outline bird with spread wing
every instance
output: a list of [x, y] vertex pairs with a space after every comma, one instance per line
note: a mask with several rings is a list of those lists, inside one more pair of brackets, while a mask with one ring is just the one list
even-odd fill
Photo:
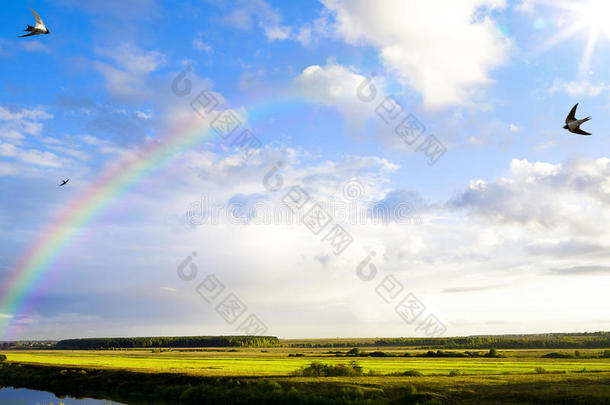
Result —
[[575, 104], [566, 118], [564, 128], [573, 133], [581, 135], [591, 135], [591, 133], [584, 131], [580, 129], [580, 125], [585, 122], [592, 118], [589, 116], [583, 119], [576, 119], [575, 114], [579, 103]]
[[27, 34], [25, 34], [18, 37], [25, 37], [42, 34], [50, 34], [50, 30], [47, 29], [43, 21], [37, 13], [30, 7], [30, 9], [32, 12], [36, 20], [36, 24], [33, 28], [32, 26], [28, 24], [26, 29], [24, 30], [30, 32]]

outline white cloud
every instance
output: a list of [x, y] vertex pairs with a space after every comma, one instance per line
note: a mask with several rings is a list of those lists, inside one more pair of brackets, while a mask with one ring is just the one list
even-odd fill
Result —
[[[352, 68], [329, 62], [326, 66], [312, 65], [304, 69], [294, 82], [294, 87], [300, 96], [324, 105], [336, 107], [344, 114], [346, 121], [353, 129], [362, 128], [365, 120], [373, 115], [375, 109], [369, 104], [361, 101], [357, 95], [358, 87], [368, 78], [359, 74]], [[385, 85], [383, 79], [377, 78], [374, 83], [378, 93], [383, 94]]]
[[[562, 275], [551, 281], [542, 276], [551, 268], [570, 268], [600, 258], [610, 244], [607, 230], [594, 244], [570, 240], [576, 235], [585, 240], [587, 236], [561, 226], [555, 228], [528, 226], [506, 219], [497, 221], [474, 206], [462, 206], [481, 219], [463, 217], [463, 213], [441, 205], [430, 205], [422, 213], [424, 225], [418, 226], [392, 223], [345, 226], [355, 239], [348, 253], [335, 258], [329, 247], [296, 220], [289, 225], [231, 225], [225, 222], [190, 228], [190, 232], [171, 232], [174, 237], [183, 238], [178, 246], [190, 246], [179, 254], [172, 269], [196, 246], [201, 273], [206, 274], [216, 268], [229, 269], [217, 274], [226, 285], [239, 292], [241, 298], [280, 335], [287, 336], [302, 333], [335, 334], [367, 335], [367, 328], [381, 329], [388, 335], [404, 333], [404, 325], [392, 310], [373, 291], [383, 275], [392, 274], [420, 299], [444, 322], [451, 324], [470, 309], [468, 320], [492, 319], [493, 314], [510, 305], [512, 310], [504, 322], [521, 319], [520, 330], [534, 331], [540, 320], [548, 321], [547, 313], [571, 305], [556, 299], [575, 286], [571, 282], [561, 281]], [[387, 179], [396, 168], [395, 164], [373, 156], [356, 156], [321, 162], [311, 161], [298, 150], [296, 159], [276, 155], [279, 151], [264, 149], [246, 166], [232, 156], [221, 158], [211, 153], [196, 152], [184, 157], [196, 173], [192, 178], [183, 176], [182, 192], [163, 190], [171, 199], [160, 202], [150, 195], [151, 204], [162, 204], [149, 214], [181, 206], [179, 213], [182, 217], [192, 201], [199, 198], [201, 190], [218, 201], [240, 194], [251, 195], [262, 192], [266, 202], [281, 205], [281, 197], [295, 184], [303, 186], [312, 198], [305, 211], [315, 202], [343, 202], [342, 184], [353, 177], [364, 185], [364, 198], [380, 202], [393, 199]], [[587, 201], [575, 200], [559, 184], [581, 185], [584, 179], [580, 176], [561, 182], [566, 173], [604, 173], [604, 161], [556, 164], [516, 160], [511, 163], [512, 181], [520, 185], [509, 189], [507, 206], [518, 204], [520, 199], [535, 203], [540, 184], [557, 185], [555, 194], [549, 192], [543, 205], [553, 198], [569, 207], [562, 214], [571, 214], [575, 222], [597, 220], [607, 229], [608, 219], [593, 212], [585, 218], [577, 218], [573, 212], [586, 211]], [[277, 159], [288, 163], [281, 171], [285, 188], [274, 193], [263, 191], [261, 179]], [[376, 282], [364, 283], [355, 276], [355, 268], [372, 251], [377, 252], [373, 262], [379, 271]], [[503, 186], [505, 179], [472, 181], [468, 190], [495, 193], [494, 185]], [[301, 314], [299, 326], [272, 309], [279, 305]], [[603, 286], [595, 285], [586, 290], [591, 302], [605, 295]], [[472, 289], [480, 287], [458, 297], [445, 294], [443, 290], [459, 287]], [[472, 313], [477, 301], [496, 296], [485, 309]], [[449, 333], [457, 335], [476, 331], [455, 324]], [[175, 273], [171, 272], [163, 285], [174, 286]], [[167, 243], [158, 240], [162, 254], [167, 255]], [[344, 317], [349, 317], [349, 326], [336, 324]], [[531, 214], [545, 220], [540, 209]], [[541, 288], [549, 282], [554, 283], [553, 289]], [[503, 287], [488, 291], [479, 286]], [[333, 222], [344, 224], [344, 219], [334, 217]], [[598, 316], [604, 309], [590, 308]], [[287, 283], [298, 289], [285, 289]], [[488, 330], [498, 330], [496, 326], [487, 326]], [[199, 296], [193, 291], [193, 302]], [[170, 273], [165, 267], [160, 272]]]
[[48, 113], [39, 107], [34, 109], [20, 108], [22, 109], [11, 109], [0, 106], [0, 137], [15, 142], [19, 142], [25, 139], [25, 135], [40, 135], [44, 127], [40, 121], [53, 118], [53, 115]]
[[302, 45], [306, 46], [322, 37], [328, 37], [330, 34], [330, 13], [327, 9], [323, 9], [320, 14], [320, 17], [316, 18], [312, 23], [306, 24], [300, 27], [298, 31], [293, 34], [293, 38], [299, 41]]
[[11, 120], [29, 120], [48, 119], [53, 118], [53, 115], [48, 113], [41, 109], [26, 109], [24, 108], [17, 111], [13, 111], [6, 108], [0, 106], [0, 120], [6, 121]]
[[149, 112], [139, 111], [135, 111], [135, 113], [137, 117], [142, 119], [149, 120], [152, 118], [152, 114]]
[[148, 74], [155, 71], [166, 62], [166, 58], [164, 54], [155, 50], [147, 51], [142, 50], [131, 44], [125, 43], [113, 48], [103, 48], [98, 50], [98, 54], [113, 61], [114, 64], [98, 61], [94, 62], [93, 65], [97, 71], [105, 77], [106, 81], [106, 86], [111, 95], [119, 99], [132, 100], [140, 100], [145, 99], [151, 95], [151, 92], [147, 85], [147, 80]]
[[333, 105], [339, 102], [356, 101], [356, 88], [367, 78], [356, 73], [351, 69], [338, 64], [329, 63], [324, 67], [317, 65], [312, 65], [304, 69], [301, 74], [297, 77], [296, 82], [303, 94], [314, 100]]
[[513, 159], [510, 165], [511, 177], [503, 178], [493, 182], [481, 180], [471, 181], [470, 186], [451, 203], [455, 206], [466, 208], [473, 214], [500, 223], [512, 223], [526, 225], [541, 226], [547, 228], [565, 228], [573, 230], [580, 235], [603, 234], [610, 220], [610, 159], [602, 158], [595, 160], [572, 160], [562, 164], [554, 164], [539, 162], [532, 163], [526, 160]]
[[193, 41], [192, 44], [193, 48], [197, 50], [202, 51], [209, 53], [213, 51], [213, 50], [212, 46], [204, 42], [203, 43], [202, 37], [200, 32]]
[[62, 146], [52, 145], [48, 148], [59, 153], [63, 156], [71, 156], [77, 159], [81, 160], [86, 161], [91, 159], [91, 155], [85, 152], [73, 148]]
[[537, 1], [535, 0], [520, 0], [522, 1], [515, 6], [515, 10], [527, 14], [532, 14], [534, 10], [535, 5]]
[[[341, 256], [333, 255], [330, 245], [311, 233], [296, 217], [291, 225], [240, 225], [221, 223], [187, 228], [183, 221], [190, 204], [204, 192], [218, 201], [227, 201], [237, 194], [261, 196], [272, 204], [282, 205], [281, 200], [292, 185], [302, 185], [312, 196], [307, 209], [315, 202], [346, 202], [341, 185], [354, 178], [364, 185], [363, 199], [389, 202], [413, 198], [411, 193], [393, 191], [389, 179], [395, 176], [397, 165], [378, 156], [350, 156], [322, 161], [298, 150], [264, 148], [257, 152], [246, 165], [239, 154], [225, 156], [198, 148], [183, 154], [169, 176], [155, 178], [155, 187], [131, 189], [129, 198], [138, 209], [115, 213], [114, 225], [108, 225], [88, 242], [96, 249], [76, 249], [70, 256], [71, 264], [50, 289], [50, 295], [61, 292], [65, 297], [63, 313], [86, 292], [91, 304], [90, 314], [102, 318], [95, 328], [114, 334], [160, 334], [170, 326], [178, 334], [231, 334], [234, 329], [204, 303], [194, 288], [209, 274], [214, 274], [271, 328], [268, 333], [287, 337], [310, 334], [321, 336], [370, 336], [381, 331], [386, 335], [417, 334], [374, 291], [385, 275], [393, 274], [405, 287], [402, 297], [411, 291], [425, 303], [427, 309], [450, 327], [448, 334], [455, 335], [505, 331], [502, 326], [481, 323], [503, 312], [506, 329], [518, 327], [518, 332], [535, 332], [543, 320], [545, 327], [572, 326], [585, 314], [592, 319], [601, 318], [608, 308], [592, 305], [607, 296], [606, 285], [598, 280], [561, 274], [541, 277], [551, 269], [570, 269], [607, 262], [610, 241], [607, 217], [590, 210], [589, 198], [605, 188], [609, 160], [588, 161], [553, 164], [515, 160], [511, 165], [511, 178], [474, 181], [465, 191], [497, 193], [497, 189], [508, 188], [506, 205], [532, 204], [537, 187], [553, 188], [542, 204], [555, 197], [561, 205], [576, 205], [566, 212], [577, 222], [598, 221], [604, 233], [590, 241], [585, 233], [576, 233], [562, 227], [526, 226], [506, 218], [497, 222], [476, 203], [461, 205], [474, 216], [441, 204], [429, 204], [422, 213], [423, 226], [392, 223], [344, 226], [355, 240]], [[287, 164], [282, 168], [283, 188], [275, 192], [265, 191], [261, 179], [279, 159]], [[177, 277], [176, 267], [195, 249], [198, 277], [188, 284]], [[356, 275], [356, 268], [371, 251], [377, 252], [372, 262], [379, 271], [375, 281], [363, 282]], [[587, 301], [580, 312], [566, 312], [575, 302], [560, 299], [576, 291], [586, 291]], [[568, 191], [575, 188], [587, 198], [575, 201]], [[83, 330], [88, 320], [74, 319], [73, 328]], [[77, 293], [76, 298], [62, 287], [69, 280]], [[39, 326], [31, 326], [23, 334], [43, 333]], [[48, 202], [31, 198], [34, 210]], [[114, 281], [120, 272], [123, 282], [117, 292]], [[464, 294], [448, 294], [441, 291], [460, 288]], [[105, 267], [106, 257], [113, 257], [113, 268]], [[142, 319], [154, 312], [154, 321]], [[98, 144], [97, 139], [86, 137], [87, 142]], [[483, 308], [476, 305], [483, 301], [490, 303]], [[346, 224], [335, 216], [333, 223]], [[84, 278], [82, 268], [91, 269]], [[488, 290], [481, 286], [503, 287]], [[130, 273], [121, 272], [128, 265]]]
[[587, 80], [577, 81], [569, 81], [569, 82], [558, 79], [556, 79], [551, 87], [549, 91], [552, 93], [558, 92], [559, 91], [564, 92], [570, 95], [579, 95], [596, 96], [602, 93], [610, 90], [610, 86], [604, 83], [594, 84]]
[[270, 40], [283, 40], [288, 39], [291, 35], [292, 28], [281, 24], [282, 17], [279, 11], [275, 10], [265, 0], [240, 0], [235, 3], [235, 8], [228, 13], [223, 19], [224, 23], [232, 27], [240, 29], [251, 29], [255, 21], [258, 21], [258, 26], [264, 30], [266, 37]]
[[291, 28], [286, 26], [279, 26], [275, 25], [277, 26], [273, 26], [265, 28], [265, 32], [268, 39], [273, 40], [285, 40], [289, 38], [291, 33]]
[[156, 70], [160, 65], [164, 64], [166, 60], [165, 55], [155, 50], [148, 51], [144, 51], [132, 44], [124, 43], [112, 49], [103, 48], [98, 51], [99, 54], [114, 60], [115, 64], [119, 67], [130, 72], [141, 73], [149, 73]]
[[504, 0], [469, 0], [450, 2], [439, 0], [415, 0], [408, 2], [400, 0], [387, 0], [382, 7], [379, 3], [362, 0], [322, 0], [323, 4], [334, 13], [336, 34], [350, 44], [367, 44], [378, 48], [380, 57], [390, 70], [395, 73], [401, 83], [410, 85], [422, 95], [425, 106], [435, 108], [447, 106], [468, 104], [477, 89], [492, 82], [488, 72], [501, 65], [506, 59], [510, 42], [501, 35], [497, 25], [485, 11], [491, 9], [498, 9], [504, 6]]
[[469, 139], [469, 143], [473, 145], [481, 145], [483, 144], [483, 140], [482, 140], [478, 137], [474, 136], [470, 136]]
[[50, 49], [44, 44], [41, 42], [37, 40], [33, 40], [33, 41], [22, 42], [21, 41], [20, 46], [24, 49], [31, 52], [39, 52], [50, 53]]
[[27, 163], [31, 163], [38, 166], [57, 167], [62, 165], [58, 156], [48, 151], [41, 151], [30, 149], [22, 149], [7, 143], [0, 143], [0, 156], [15, 158]]
[[517, 132], [521, 129], [516, 125], [511, 123], [509, 126], [509, 130], [512, 132]]

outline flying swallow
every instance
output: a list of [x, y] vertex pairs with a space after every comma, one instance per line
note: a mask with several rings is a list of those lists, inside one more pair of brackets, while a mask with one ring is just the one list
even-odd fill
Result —
[[25, 37], [34, 35], [45, 34], [50, 34], [50, 32], [46, 27], [44, 23], [38, 14], [30, 7], [30, 9], [32, 12], [36, 20], [36, 25], [33, 27], [28, 24], [27, 25], [27, 29], [26, 27], [25, 31], [29, 31], [29, 34], [25, 34], [18, 37]]
[[565, 121], [566, 125], [562, 127], [573, 133], [584, 135], [590, 135], [592, 134], [580, 129], [580, 125], [585, 122], [591, 119], [590, 116], [583, 119], [575, 119], [575, 115], [578, 104], [578, 102], [571, 110], [567, 117]]
[[61, 184], [59, 185], [60, 187], [63, 186], [68, 183], [69, 179], [65, 179], [67, 180], [63, 180]]

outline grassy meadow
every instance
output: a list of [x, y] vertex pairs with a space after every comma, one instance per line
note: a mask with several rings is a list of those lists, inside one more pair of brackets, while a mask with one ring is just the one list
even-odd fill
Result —
[[[8, 361], [28, 364], [113, 369], [158, 373], [178, 373], [201, 376], [288, 376], [295, 371], [316, 361], [328, 364], [348, 364], [356, 360], [365, 373], [388, 374], [416, 370], [425, 375], [448, 375], [451, 371], [458, 370], [463, 374], [478, 375], [525, 374], [533, 373], [540, 368], [550, 372], [578, 372], [584, 370], [594, 372], [610, 372], [610, 359], [586, 358], [587, 354], [598, 354], [599, 350], [581, 350], [582, 358], [561, 359], [541, 358], [540, 356], [556, 350], [524, 350], [498, 351], [504, 358], [438, 358], [416, 357], [336, 357], [332, 354], [328, 354], [329, 349], [287, 349], [283, 348], [253, 349], [209, 349], [184, 349], [159, 352], [148, 349], [91, 351], [79, 350], [12, 351], [7, 354]], [[423, 351], [396, 348], [385, 352], [400, 354], [405, 352], [414, 353]], [[288, 354], [298, 354], [304, 357], [292, 357]]]
[[[579, 349], [577, 357], [565, 358], [543, 358], [550, 353], [575, 354], [575, 350], [545, 349], [523, 349], [497, 350], [498, 357], [417, 357], [429, 350], [416, 347], [361, 347], [360, 351], [366, 353], [383, 351], [389, 357], [345, 356], [350, 349], [289, 347], [284, 343], [282, 347], [254, 348], [160, 348], [101, 350], [7, 350], [3, 352], [7, 357], [0, 369], [0, 384], [8, 386], [28, 386], [28, 382], [33, 382], [31, 387], [66, 394], [75, 394], [72, 387], [79, 387], [77, 394], [92, 395], [134, 403], [211, 403], [231, 404], [268, 403], [304, 404], [315, 403], [342, 404], [454, 404], [555, 403], [610, 404], [610, 358], [601, 357], [605, 349]], [[343, 365], [349, 369], [356, 363], [360, 374], [353, 376], [307, 376], [301, 372], [314, 363], [332, 366]], [[134, 394], [141, 397], [154, 396], [156, 402], [131, 400]], [[474, 350], [484, 355], [487, 350]], [[451, 350], [455, 354], [465, 350]], [[164, 397], [167, 402], [157, 402]]]

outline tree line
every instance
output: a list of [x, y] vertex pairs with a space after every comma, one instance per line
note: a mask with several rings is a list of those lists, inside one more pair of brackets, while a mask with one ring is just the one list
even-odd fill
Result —
[[435, 348], [450, 349], [535, 349], [606, 348], [610, 347], [610, 332], [594, 332], [590, 333], [561, 333], [526, 335], [492, 335], [480, 336], [427, 338], [429, 337], [411, 338], [407, 337], [393, 338], [383, 338], [366, 342], [361, 341], [347, 342], [295, 343], [290, 345], [291, 347], [320, 348], [327, 347], [341, 348], [358, 346], [367, 347], [416, 346], [423, 349]]
[[274, 336], [180, 336], [178, 337], [125, 337], [103, 338], [85, 338], [60, 340], [55, 344], [55, 348], [60, 349], [86, 350], [95, 349], [143, 348], [162, 347], [260, 347], [280, 346], [280, 342], [278, 338]]

